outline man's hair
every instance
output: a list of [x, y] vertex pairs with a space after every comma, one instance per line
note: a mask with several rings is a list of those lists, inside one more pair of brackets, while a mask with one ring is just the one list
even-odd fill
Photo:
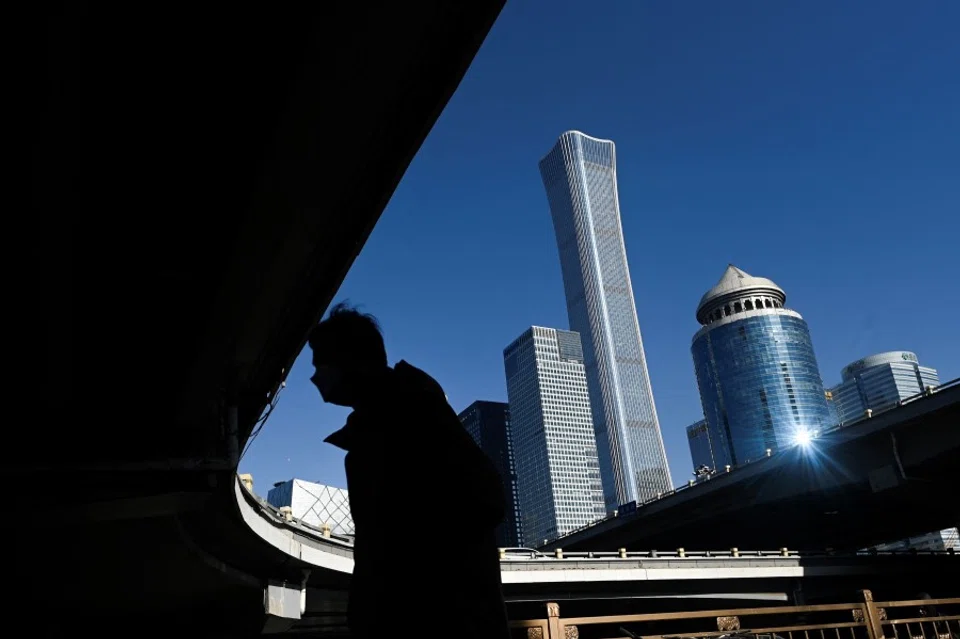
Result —
[[381, 330], [378, 321], [373, 315], [360, 312], [345, 301], [335, 305], [330, 311], [326, 319], [320, 322], [313, 330], [308, 340], [309, 345], [314, 352], [314, 361], [330, 364], [348, 363], [352, 362], [382, 366], [386, 366], [388, 362]]

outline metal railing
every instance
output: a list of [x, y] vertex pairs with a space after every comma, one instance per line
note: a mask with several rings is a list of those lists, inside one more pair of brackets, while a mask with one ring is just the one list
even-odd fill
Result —
[[558, 603], [547, 603], [545, 618], [513, 621], [510, 626], [516, 639], [578, 639], [582, 628], [590, 637], [640, 639], [960, 639], [960, 598], [875, 602], [869, 590], [863, 590], [855, 603], [802, 606], [787, 606], [586, 617], [561, 618]]
[[801, 551], [784, 548], [777, 550], [754, 550], [740, 549], [693, 551], [680, 548], [670, 551], [651, 550], [645, 551], [629, 551], [622, 549], [615, 551], [586, 551], [570, 552], [560, 549], [547, 552], [523, 548], [500, 549], [501, 561], [574, 561], [595, 560], [607, 562], [619, 560], [638, 560], [661, 559], [674, 561], [680, 559], [743, 559], [747, 560], [766, 559], [781, 559], [826, 558], [835, 559], [859, 557], [906, 557], [935, 556], [960, 558], [960, 554], [955, 549], [933, 550], [907, 549], [877, 550], [872, 549], [844, 552], [837, 552], [829, 550], [815, 551]]
[[[761, 458], [736, 465], [728, 466], [721, 470], [717, 470], [711, 475], [707, 475], [698, 481], [692, 480], [686, 484], [680, 485], [670, 491], [662, 492], [651, 498], [636, 504], [636, 510], [627, 515], [623, 516], [613, 513], [572, 530], [545, 545], [551, 545], [558, 541], [575, 535], [609, 521], [622, 518], [631, 518], [642, 508], [687, 490], [709, 483], [711, 477], [721, 477], [777, 456], [777, 452]], [[856, 419], [846, 422], [842, 422], [821, 432], [820, 437], [843, 430], [867, 420], [897, 409], [955, 386], [960, 386], [960, 378], [955, 378], [936, 387], [932, 387], [889, 406], [875, 410]]]

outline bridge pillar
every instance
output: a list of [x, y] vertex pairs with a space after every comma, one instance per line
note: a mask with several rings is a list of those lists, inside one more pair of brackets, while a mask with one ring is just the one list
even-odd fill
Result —
[[290, 630], [296, 621], [300, 620], [305, 609], [306, 581], [306, 576], [303, 584], [291, 584], [287, 582], [271, 580], [264, 590], [264, 607], [265, 619], [262, 633], [267, 634], [286, 632]]

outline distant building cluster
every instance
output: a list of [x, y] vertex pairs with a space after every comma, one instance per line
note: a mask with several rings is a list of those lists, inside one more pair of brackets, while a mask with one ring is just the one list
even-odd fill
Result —
[[[507, 514], [496, 535], [501, 547], [537, 546], [670, 491], [673, 487], [650, 381], [629, 272], [618, 199], [615, 143], [571, 130], [563, 134], [539, 164], [557, 242], [569, 328], [529, 326], [502, 351], [508, 402], [476, 401], [459, 414], [463, 426], [494, 463], [502, 478]], [[843, 368], [839, 385], [825, 389], [806, 320], [787, 304], [787, 293], [773, 281], [728, 264], [719, 281], [702, 296], [694, 314], [700, 326], [692, 337], [691, 352], [703, 417], [686, 428], [695, 478], [699, 481], [816, 437], [819, 433], [892, 406], [939, 383], [936, 369], [921, 366], [914, 352], [894, 351], [868, 356]], [[270, 490], [269, 503], [291, 507], [296, 517], [317, 525], [329, 523], [338, 532], [352, 534], [346, 491], [293, 479]], [[897, 543], [956, 544], [955, 531]]]
[[[841, 384], [825, 390], [806, 323], [799, 313], [786, 307], [786, 292], [769, 279], [752, 276], [731, 264], [718, 283], [703, 295], [695, 316], [702, 326], [693, 337], [692, 352], [704, 418], [685, 428], [695, 475], [697, 481], [771, 454], [783, 448], [810, 440], [821, 432], [889, 408], [940, 384], [936, 369], [921, 366], [914, 352], [894, 351], [868, 356], [843, 368]], [[950, 529], [884, 545], [880, 549], [917, 549], [940, 550], [956, 546], [956, 529]]]
[[616, 156], [614, 143], [573, 131], [564, 133], [539, 165], [555, 231], [570, 328], [530, 326], [503, 350], [508, 402], [496, 410], [480, 411], [491, 402], [476, 402], [460, 414], [461, 421], [500, 469], [511, 514], [498, 533], [502, 546], [539, 545], [603, 518], [625, 504], [642, 502], [672, 489], [672, 482], [651, 387], [632, 290], [621, 223], [616, 178]]
[[693, 466], [698, 476], [710, 476], [697, 470], [705, 467], [714, 471], [744, 464], [815, 436], [823, 431], [891, 407], [940, 383], [936, 369], [921, 366], [914, 352], [894, 351], [868, 356], [843, 368], [841, 384], [825, 390], [806, 323], [799, 313], [786, 307], [786, 293], [770, 279], [755, 277], [730, 264], [718, 284], [705, 293], [697, 309], [697, 319], [703, 327], [693, 337], [692, 353], [704, 417], [686, 429]]
[[[617, 166], [614, 142], [571, 131], [564, 133], [539, 164], [556, 238], [570, 329], [538, 326], [527, 327], [503, 352], [508, 403], [475, 402], [459, 416], [476, 441], [496, 463], [502, 475], [510, 514], [498, 533], [501, 546], [538, 546], [625, 508], [629, 509], [673, 489], [649, 376], [628, 267], [617, 190]], [[701, 480], [817, 436], [821, 432], [892, 405], [939, 383], [936, 370], [920, 366], [915, 354], [900, 351], [867, 357], [845, 368], [839, 386], [824, 388], [808, 325], [798, 311], [787, 306], [787, 293], [771, 280], [729, 265], [718, 282], [701, 297], [695, 315], [700, 327], [692, 338], [691, 351], [704, 417], [686, 428], [695, 478]]]

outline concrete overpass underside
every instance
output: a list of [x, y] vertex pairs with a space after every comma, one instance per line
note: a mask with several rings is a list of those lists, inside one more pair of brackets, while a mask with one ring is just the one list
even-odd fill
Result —
[[[868, 589], [883, 599], [910, 599], [922, 591], [938, 598], [960, 596], [960, 584], [955, 577], [960, 569], [960, 554], [809, 554], [744, 549], [735, 553], [729, 550], [672, 552], [633, 552], [562, 553], [562, 557], [529, 554], [522, 556], [509, 553], [500, 561], [503, 587], [511, 619], [533, 618], [542, 612], [543, 601], [562, 602], [563, 609], [574, 615], [622, 614], [797, 604], [847, 603], [860, 589]], [[352, 568], [352, 546], [336, 537], [326, 538], [320, 532], [296, 520], [290, 521], [238, 483], [236, 494], [242, 519], [267, 545], [259, 549], [262, 558], [287, 556], [289, 566], [311, 569], [305, 590], [306, 608], [303, 616], [290, 622], [291, 632], [342, 624], [346, 607], [345, 583]], [[412, 564], [442, 560], [457, 549], [437, 549], [430, 541], [399, 534], [395, 552], [404, 553]], [[424, 592], [420, 616], [429, 620], [431, 592]]]
[[326, 309], [409, 164], [466, 71], [503, 5], [503, 0], [456, 3], [428, 0], [409, 3], [161, 7], [73, 4], [48, 9], [28, 60], [32, 84], [16, 94], [33, 99], [29, 124], [34, 175], [32, 213], [15, 216], [8, 230], [19, 249], [7, 253], [13, 321], [7, 361], [17, 380], [16, 404], [27, 407], [10, 427], [2, 455], [2, 478], [12, 495], [4, 516], [11, 578], [25, 596], [15, 615], [29, 627], [58, 618], [75, 631], [92, 621], [103, 632], [190, 628], [190, 634], [232, 634], [262, 627], [265, 579], [300, 577], [288, 558], [263, 552], [264, 542], [242, 525], [233, 492], [238, 458], [314, 324]]
[[609, 550], [623, 547], [632, 550], [720, 547], [729, 548], [783, 547], [808, 550], [854, 550], [960, 524], [957, 470], [960, 466], [960, 384], [838, 431], [824, 435], [810, 448], [796, 447], [729, 473], [721, 473], [703, 484], [676, 493], [639, 508], [635, 515], [608, 520], [544, 546], [544, 550]]

